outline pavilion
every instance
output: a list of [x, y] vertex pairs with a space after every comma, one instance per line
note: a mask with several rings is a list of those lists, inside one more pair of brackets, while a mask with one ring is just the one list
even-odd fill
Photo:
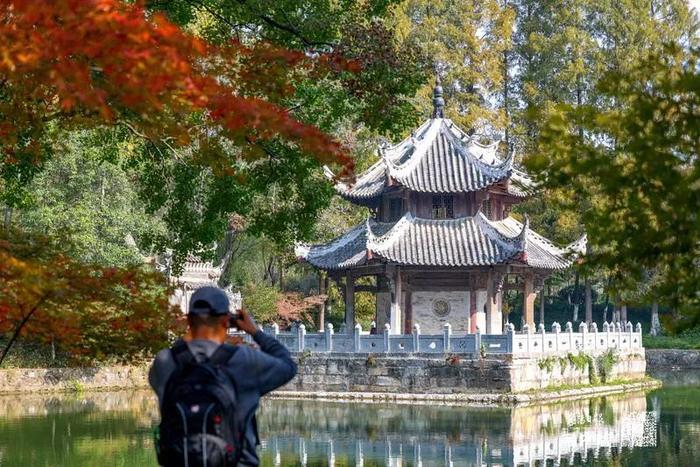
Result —
[[[416, 323], [424, 333], [439, 333], [448, 321], [454, 332], [499, 334], [503, 332], [502, 292], [513, 288], [523, 292], [523, 323], [534, 327], [534, 303], [537, 290], [543, 286], [544, 279], [554, 271], [568, 268], [586, 249], [586, 236], [562, 249], [529, 228], [527, 216], [522, 223], [509, 215], [511, 208], [532, 194], [535, 184], [525, 171], [515, 167], [513, 150], [503, 157], [498, 150], [500, 141], [487, 141], [461, 129], [445, 117], [442, 90], [439, 80], [433, 92], [433, 116], [397, 145], [379, 147], [380, 160], [359, 176], [354, 184], [336, 183], [336, 190], [346, 200], [370, 209], [371, 217], [328, 244], [297, 247], [297, 257], [324, 271], [342, 287], [345, 299], [345, 328], [352, 331], [355, 323], [355, 292], [368, 291], [376, 293], [376, 324], [381, 330], [387, 322], [393, 334], [410, 333]], [[364, 276], [374, 276], [373, 285], [356, 285], [357, 279]]]

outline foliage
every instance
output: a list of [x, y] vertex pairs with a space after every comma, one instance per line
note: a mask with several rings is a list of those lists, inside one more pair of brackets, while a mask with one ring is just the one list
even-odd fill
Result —
[[244, 306], [252, 315], [259, 324], [271, 324], [275, 322], [277, 318], [277, 303], [279, 296], [278, 288], [262, 284], [250, 283], [243, 289], [242, 294], [244, 298]]
[[[70, 132], [55, 145], [60, 156], [49, 160], [29, 186], [29, 198], [24, 209], [19, 212], [17, 223], [23, 229], [53, 236], [66, 236], [73, 251], [67, 251], [71, 256], [84, 262], [113, 266], [124, 266], [142, 263], [143, 259], [139, 251], [147, 252], [150, 239], [165, 231], [161, 221], [145, 212], [134, 188], [130, 173], [118, 165], [119, 159], [124, 157], [124, 149], [116, 146], [100, 131]], [[105, 161], [107, 157], [114, 159], [116, 163]]]
[[[582, 215], [593, 251], [588, 260], [613, 271], [619, 288], [632, 288], [650, 270], [661, 271], [656, 291], [673, 304], [686, 307], [686, 316], [678, 320], [677, 326], [693, 326], [700, 320], [697, 286], [700, 281], [700, 270], [697, 266], [700, 255], [700, 224], [696, 214], [700, 206], [700, 167], [697, 156], [700, 131], [697, 115], [700, 74], [697, 68], [698, 52], [690, 53], [669, 45], [663, 53], [655, 53], [624, 74], [612, 71], [604, 77], [598, 88], [603, 96], [618, 103], [613, 110], [601, 110], [589, 105], [574, 107], [562, 105], [552, 111], [539, 143], [540, 155], [531, 159], [531, 167], [546, 175], [542, 182], [551, 187], [567, 187], [597, 201]], [[561, 202], [564, 209], [576, 210], [573, 200]]]
[[[305, 56], [263, 44], [252, 48], [236, 42], [216, 48], [185, 33], [160, 15], [147, 15], [140, 7], [112, 0], [90, 1], [62, 0], [38, 7], [34, 2], [16, 0], [5, 4], [1, 13], [4, 19], [0, 34], [2, 47], [3, 103], [2, 120], [5, 164], [36, 163], [41, 161], [40, 143], [45, 121], [56, 121], [67, 126], [106, 123], [124, 119], [149, 136], [169, 136], [172, 144], [184, 143], [214, 130], [222, 132], [244, 150], [242, 157], [254, 160], [265, 155], [256, 142], [273, 140], [278, 135], [293, 141], [323, 161], [351, 164], [338, 145], [312, 126], [301, 124], [277, 106], [254, 96], [262, 94], [276, 96], [288, 94], [288, 77], [302, 65], [311, 66]], [[198, 161], [218, 172], [231, 171], [225, 160], [209, 160], [203, 150]], [[209, 124], [204, 127], [182, 124], [193, 111], [206, 112]], [[257, 79], [260, 73], [265, 73], [266, 80]]]
[[644, 336], [643, 343], [645, 348], [674, 349], [700, 349], [700, 328], [694, 328], [692, 329], [688, 329], [674, 336]]
[[554, 366], [557, 362], [559, 360], [555, 357], [549, 356], [541, 359], [539, 359], [537, 363], [539, 368], [542, 370], [546, 370], [548, 374], [549, 373], [552, 373]]
[[[3, 368], [53, 368], [70, 366], [71, 363], [70, 356], [64, 352], [56, 352], [52, 354], [51, 346], [39, 343], [20, 340], [15, 343], [12, 350], [6, 357], [3, 362]], [[0, 348], [4, 348], [8, 339], [0, 339]]]
[[[290, 113], [287, 107], [301, 82], [318, 82], [330, 76], [350, 76], [359, 69], [356, 61], [343, 59], [334, 51], [311, 54], [284, 49], [264, 40], [247, 41], [237, 40], [212, 45], [181, 30], [161, 14], [144, 11], [140, 5], [113, 0], [62, 0], [44, 5], [18, 0], [4, 3], [0, 13], [0, 56], [0, 118], [2, 198], [7, 205], [22, 206], [29, 182], [54, 155], [57, 129], [93, 128], [106, 125], [119, 127], [116, 144], [124, 143], [131, 147], [130, 167], [139, 173], [149, 213], [162, 212], [172, 234], [154, 238], [158, 250], [168, 244], [176, 247], [176, 265], [191, 251], [200, 251], [223, 234], [230, 214], [260, 212], [280, 219], [268, 229], [288, 236], [308, 236], [311, 222], [328, 197], [316, 200], [312, 194], [324, 191], [319, 166], [326, 163], [341, 166], [340, 177], [351, 174], [353, 162], [343, 147], [315, 126]], [[253, 204], [270, 186], [279, 188], [279, 200], [303, 205], [299, 210], [282, 207], [252, 211]], [[264, 223], [253, 223], [261, 231]], [[316, 183], [309, 183], [317, 171]]]
[[377, 366], [377, 358], [375, 355], [371, 354], [367, 356], [366, 363], [366, 367], [369, 368], [373, 368]]
[[569, 352], [566, 357], [569, 363], [575, 368], [580, 371], [582, 371], [588, 367], [590, 360], [591, 362], [591, 358], [589, 355], [582, 353], [575, 355]]
[[[506, 127], [504, 107], [496, 104], [501, 96], [504, 83], [504, 53], [510, 46], [510, 39], [514, 18], [514, 11], [495, 0], [477, 2], [464, 1], [406, 0], [397, 9], [397, 23], [407, 36], [424, 47], [426, 56], [433, 61], [432, 65], [440, 72], [447, 102], [447, 115], [464, 128], [485, 131], [502, 130]], [[432, 109], [430, 97], [433, 85], [429, 83], [418, 92], [424, 116]]]
[[615, 364], [619, 359], [617, 355], [613, 349], [610, 349], [595, 359], [595, 366], [597, 369], [597, 374], [603, 384], [604, 383], [608, 382], [611, 375], [612, 370]]
[[303, 321], [308, 323], [312, 322], [310, 311], [324, 302], [325, 296], [316, 296], [302, 297], [301, 294], [293, 292], [280, 293], [276, 306], [278, 317], [278, 324], [288, 325], [293, 322], [298, 322]]
[[67, 256], [64, 251], [65, 239], [60, 242], [25, 232], [11, 232], [0, 237], [0, 333], [8, 335], [8, 339], [0, 359], [0, 365], [18, 337], [45, 344], [53, 342], [59, 350], [65, 352], [78, 361], [102, 360], [107, 359], [130, 360], [144, 352], [153, 352], [168, 345], [169, 333], [178, 329], [178, 311], [167, 303], [168, 291], [161, 274], [141, 267], [115, 268], [82, 263]]

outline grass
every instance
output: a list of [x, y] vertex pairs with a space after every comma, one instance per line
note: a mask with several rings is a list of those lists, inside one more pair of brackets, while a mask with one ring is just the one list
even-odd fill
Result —
[[651, 336], [645, 335], [642, 340], [644, 347], [648, 349], [696, 349], [700, 350], [700, 336], [696, 335], [688, 335], [682, 334], [677, 336]]
[[608, 387], [628, 384], [647, 383], [654, 382], [660, 384], [659, 381], [646, 375], [644, 378], [634, 379], [614, 379], [605, 383], [589, 384], [565, 384], [553, 386], [549, 386], [545, 388], [530, 389], [530, 390], [521, 392], [521, 394], [534, 394], [544, 392], [559, 392], [567, 390], [572, 390], [585, 389], [597, 387]]

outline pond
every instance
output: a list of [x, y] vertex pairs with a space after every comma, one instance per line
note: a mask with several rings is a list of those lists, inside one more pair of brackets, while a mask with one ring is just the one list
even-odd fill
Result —
[[[666, 383], [664, 388], [649, 392], [517, 408], [480, 408], [456, 406], [415, 404], [402, 405], [305, 401], [266, 400], [261, 409], [259, 419], [262, 437], [261, 458], [265, 466], [361, 466], [384, 466], [563, 465], [684, 466], [700, 465], [700, 371], [659, 375]], [[74, 395], [37, 395], [0, 397], [0, 467], [80, 467], [84, 466], [117, 467], [155, 466], [150, 430], [157, 416], [154, 398], [146, 391], [133, 392], [124, 391]]]

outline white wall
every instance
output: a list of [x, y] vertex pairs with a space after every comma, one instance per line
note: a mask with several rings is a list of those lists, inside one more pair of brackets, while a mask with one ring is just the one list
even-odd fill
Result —
[[[444, 323], [449, 323], [452, 327], [453, 333], [465, 334], [469, 332], [468, 322], [470, 301], [469, 291], [463, 291], [439, 292], [417, 291], [412, 291], [412, 301], [413, 323], [420, 325], [421, 333], [426, 334], [442, 334]], [[435, 314], [433, 310], [433, 303], [438, 300], [445, 300], [449, 305], [449, 312], [447, 316], [441, 317]]]

